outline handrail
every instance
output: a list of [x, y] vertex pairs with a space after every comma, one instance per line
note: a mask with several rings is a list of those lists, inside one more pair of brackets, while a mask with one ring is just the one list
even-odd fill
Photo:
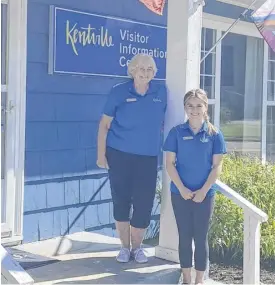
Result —
[[218, 191], [220, 192], [236, 204], [242, 208], [242, 209], [247, 210], [261, 222], [266, 222], [268, 219], [268, 215], [264, 212], [251, 203], [238, 193], [229, 187], [229, 186], [218, 180], [217, 180], [216, 184], [218, 187]]
[[266, 222], [268, 219], [268, 215], [258, 208], [235, 191], [221, 181], [217, 180], [216, 182], [217, 190], [243, 209], [244, 211], [244, 238], [243, 245], [244, 243], [243, 260], [243, 284], [260, 284], [260, 226], [262, 222]]

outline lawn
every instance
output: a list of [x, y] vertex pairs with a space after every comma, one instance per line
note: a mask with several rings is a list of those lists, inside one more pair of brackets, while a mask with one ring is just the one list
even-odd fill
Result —
[[232, 122], [225, 124], [221, 124], [221, 129], [224, 135], [226, 140], [235, 140], [256, 141], [260, 141], [261, 139], [261, 122], [259, 121], [232, 121]]

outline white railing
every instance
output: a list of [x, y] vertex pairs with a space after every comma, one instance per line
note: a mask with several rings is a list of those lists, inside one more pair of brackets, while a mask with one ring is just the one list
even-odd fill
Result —
[[221, 193], [243, 209], [244, 213], [244, 240], [243, 263], [243, 284], [260, 284], [260, 227], [261, 223], [268, 221], [268, 215], [247, 200], [235, 191], [225, 184], [218, 180], [216, 183]]
[[1, 284], [11, 284], [28, 285], [32, 285], [34, 284], [34, 280], [32, 278], [19, 264], [5, 248], [1, 245], [0, 246], [1, 266]]

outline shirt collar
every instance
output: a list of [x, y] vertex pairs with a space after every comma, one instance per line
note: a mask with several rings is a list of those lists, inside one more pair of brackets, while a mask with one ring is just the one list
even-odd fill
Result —
[[[145, 95], [150, 95], [148, 94], [156, 93], [158, 89], [156, 85], [152, 83], [152, 81], [149, 82], [149, 87]], [[134, 80], [132, 80], [130, 81], [129, 92], [138, 96], [142, 96], [136, 92], [134, 85]]]
[[[199, 132], [205, 131], [203, 132], [208, 132], [208, 126], [206, 122], [204, 122]], [[190, 128], [189, 119], [188, 121], [184, 123], [181, 127], [184, 129], [188, 129], [192, 131], [191, 126]]]

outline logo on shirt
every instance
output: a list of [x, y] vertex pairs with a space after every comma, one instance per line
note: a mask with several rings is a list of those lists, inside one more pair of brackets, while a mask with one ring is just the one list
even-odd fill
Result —
[[154, 98], [153, 101], [153, 102], [157, 103], [155, 102], [162, 102], [161, 99], [157, 98]]
[[205, 143], [209, 142], [209, 140], [205, 135], [205, 133], [200, 139], [201, 142], [204, 143]]
[[127, 97], [126, 102], [134, 102], [138, 100], [135, 98], [128, 98]]

